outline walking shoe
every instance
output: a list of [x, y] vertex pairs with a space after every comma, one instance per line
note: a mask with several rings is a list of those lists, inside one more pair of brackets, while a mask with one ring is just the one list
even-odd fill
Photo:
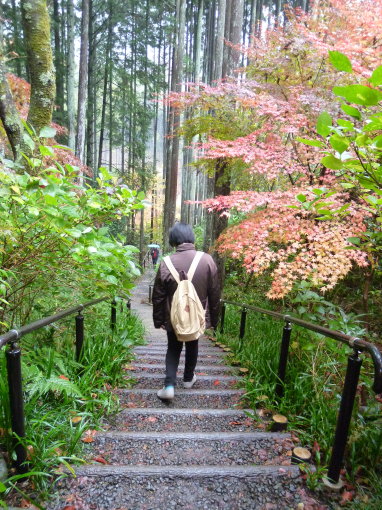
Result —
[[164, 387], [157, 392], [158, 399], [159, 398], [163, 400], [172, 400], [174, 397], [174, 386], [166, 386], [168, 387]]
[[189, 389], [191, 389], [195, 383], [197, 379], [195, 374], [194, 373], [193, 379], [190, 381], [186, 381], [188, 382], [184, 381], [183, 384], [184, 388]]

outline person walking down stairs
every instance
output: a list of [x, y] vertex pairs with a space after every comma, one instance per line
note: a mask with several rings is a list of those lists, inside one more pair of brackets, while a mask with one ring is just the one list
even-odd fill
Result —
[[[176, 278], [181, 281], [185, 279], [191, 280], [204, 310], [204, 315], [208, 303], [209, 323], [204, 326], [213, 328], [217, 326], [219, 314], [220, 288], [216, 264], [209, 254], [195, 251], [195, 236], [190, 225], [179, 222], [169, 231], [169, 244], [177, 249], [170, 257], [168, 262], [165, 258], [161, 263], [157, 272], [154, 284], [152, 299], [153, 307], [153, 319], [155, 328], [166, 329], [168, 342], [165, 363], [166, 375], [163, 388], [158, 391], [157, 396], [164, 400], [172, 400], [175, 394], [176, 376], [181, 352], [183, 348], [183, 341], [177, 335], [171, 320], [170, 314], [173, 298], [178, 286]], [[196, 337], [185, 341], [185, 365], [183, 377], [183, 384], [185, 388], [192, 388], [196, 380], [195, 369], [198, 356], [198, 335]]]

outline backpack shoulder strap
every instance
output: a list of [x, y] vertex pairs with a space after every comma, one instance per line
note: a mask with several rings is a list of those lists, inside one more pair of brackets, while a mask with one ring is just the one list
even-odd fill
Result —
[[163, 258], [163, 261], [169, 270], [176, 282], [179, 284], [180, 279], [179, 278], [179, 274], [175, 268], [169, 256], [167, 256]]
[[197, 251], [195, 256], [187, 273], [188, 277], [189, 280], [192, 281], [194, 275], [197, 267], [201, 259], [204, 254], [204, 252]]

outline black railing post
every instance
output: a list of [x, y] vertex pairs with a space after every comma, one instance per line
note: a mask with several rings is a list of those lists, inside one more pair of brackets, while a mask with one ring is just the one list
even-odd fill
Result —
[[152, 286], [150, 283], [149, 288], [149, 303], [152, 303]]
[[225, 318], [226, 306], [224, 302], [223, 301], [221, 308], [220, 328], [220, 332], [223, 333], [224, 333], [224, 326]]
[[240, 327], [239, 339], [240, 343], [240, 350], [242, 347], [242, 343], [243, 337], [244, 339], [246, 325], [247, 309], [244, 307], [242, 310], [241, 314]]
[[28, 471], [28, 467], [26, 463], [27, 457], [27, 451], [17, 438], [25, 438], [25, 425], [24, 410], [22, 388], [21, 359], [21, 350], [13, 341], [10, 347], [6, 354], [9, 392], [12, 431], [17, 437], [14, 438], [14, 448], [16, 455], [15, 467], [19, 473], [25, 473]]
[[126, 303], [126, 307], [128, 311], [131, 311], [131, 301], [129, 298]]
[[342, 394], [335, 435], [331, 458], [328, 470], [328, 481], [335, 484], [338, 483], [343, 462], [344, 454], [347, 441], [354, 402], [356, 394], [359, 377], [362, 361], [356, 349], [353, 354], [348, 357], [348, 362], [344, 386]]
[[288, 355], [289, 346], [291, 333], [291, 324], [286, 317], [285, 324], [283, 330], [281, 345], [279, 362], [278, 371], [278, 379], [276, 385], [275, 392], [277, 397], [281, 398], [284, 393], [284, 387], [286, 371]]
[[76, 341], [76, 361], [79, 363], [82, 352], [84, 340], [84, 316], [83, 316], [81, 311], [79, 311], [77, 316], [75, 318]]
[[111, 305], [111, 329], [114, 330], [116, 326], [117, 307], [117, 304], [115, 299], [113, 299]]

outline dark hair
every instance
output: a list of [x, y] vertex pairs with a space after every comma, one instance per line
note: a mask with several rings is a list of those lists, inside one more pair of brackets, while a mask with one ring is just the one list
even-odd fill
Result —
[[190, 225], [181, 222], [177, 222], [170, 230], [169, 235], [169, 244], [174, 247], [175, 247], [183, 243], [190, 243], [195, 244], [195, 237], [192, 229]]

